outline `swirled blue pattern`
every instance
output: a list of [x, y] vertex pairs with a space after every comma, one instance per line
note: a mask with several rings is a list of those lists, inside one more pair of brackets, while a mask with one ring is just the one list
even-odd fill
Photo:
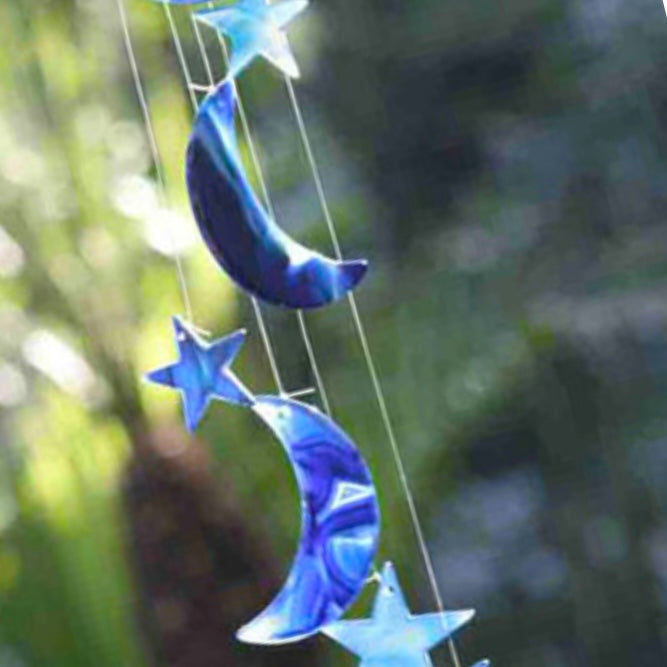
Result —
[[356, 447], [347, 435], [329, 419], [313, 408], [302, 403], [274, 396], [256, 396], [252, 408], [282, 443], [293, 467], [302, 500], [302, 531], [299, 549], [284, 587], [266, 609], [237, 633], [239, 640], [255, 644], [276, 644], [298, 641], [317, 632], [324, 626], [340, 618], [356, 598], [366, 582], [377, 548], [379, 536], [379, 509], [374, 486], [369, 471]]
[[263, 208], [250, 186], [239, 155], [234, 125], [235, 94], [233, 81], [223, 81], [203, 102], [197, 114], [187, 152], [186, 177], [192, 208], [203, 238], [215, 259], [233, 280], [245, 290], [267, 302], [292, 308], [315, 308], [336, 300], [355, 287], [367, 270], [366, 260], [334, 261], [297, 243], [281, 230]]

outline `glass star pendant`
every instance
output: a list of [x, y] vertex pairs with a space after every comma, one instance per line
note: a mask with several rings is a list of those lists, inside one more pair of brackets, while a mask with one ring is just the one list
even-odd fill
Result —
[[380, 576], [380, 586], [375, 600], [371, 619], [341, 621], [325, 626], [322, 632], [362, 659], [360, 667], [433, 667], [428, 652], [438, 644], [447, 639], [472, 619], [474, 611], [470, 610], [412, 615], [409, 611], [392, 564], [386, 562]]
[[190, 327], [178, 317], [174, 316], [173, 323], [179, 355], [179, 360], [175, 363], [155, 370], [145, 375], [148, 381], [178, 389], [182, 395], [186, 425], [189, 431], [194, 431], [204, 415], [211, 400], [217, 398], [231, 403], [251, 406], [254, 402], [254, 398], [230, 369], [231, 364], [238, 353], [245, 339], [246, 334], [244, 330], [239, 330], [210, 344], [202, 341]]

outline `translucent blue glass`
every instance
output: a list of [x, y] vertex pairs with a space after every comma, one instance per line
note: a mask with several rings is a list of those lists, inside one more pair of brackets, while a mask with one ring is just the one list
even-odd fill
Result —
[[438, 644], [452, 636], [456, 631], [468, 623], [474, 615], [474, 610], [433, 613], [414, 616], [410, 614], [393, 567], [390, 563], [386, 563], [381, 574], [381, 581], [374, 605], [371, 618], [361, 620], [339, 621], [323, 628], [323, 633], [335, 640], [360, 658], [364, 667], [433, 667], [428, 652]]
[[294, 241], [277, 226], [264, 209], [250, 186], [239, 155], [234, 125], [235, 94], [233, 82], [225, 81], [204, 100], [197, 115], [187, 153], [186, 175], [191, 204], [198, 226], [210, 251], [218, 263], [237, 284], [253, 295], [270, 303], [298, 309], [318, 307], [339, 299], [358, 284], [366, 272], [366, 260], [348, 261], [334, 261], [308, 249]]
[[179, 357], [176, 363], [154, 370], [146, 375], [147, 380], [179, 390], [182, 396], [186, 426], [191, 431], [195, 430], [212, 399], [219, 398], [228, 402], [250, 406], [254, 398], [235, 376], [230, 367], [245, 339], [245, 331], [239, 330], [210, 344], [202, 341], [190, 327], [177, 317], [173, 317], [173, 323]]
[[368, 469], [350, 438], [328, 418], [310, 406], [277, 396], [257, 396], [252, 408], [282, 443], [294, 471], [302, 502], [302, 531], [298, 551], [284, 586], [267, 608], [252, 621], [239, 630], [237, 636], [242, 641], [255, 644], [276, 644], [298, 641], [317, 632], [325, 625], [340, 618], [357, 597], [366, 582], [376, 553], [379, 536], [379, 509], [374, 486]]
[[[240, 0], [234, 4], [201, 10], [195, 13], [196, 18], [206, 23], [231, 39], [232, 47], [227, 78], [235, 77], [258, 56], [262, 56], [288, 76], [295, 78], [299, 76], [299, 70], [283, 29], [300, 13], [308, 6], [307, 0], [285, 0], [268, 3], [264, 0]], [[203, 0], [156, 0], [162, 4], [185, 5], [202, 4]]]
[[299, 76], [299, 70], [283, 29], [300, 13], [307, 7], [307, 0], [284, 0], [268, 4], [263, 0], [241, 0], [235, 4], [217, 8], [202, 10], [196, 13], [196, 18], [206, 23], [230, 38], [232, 45], [229, 67], [227, 78], [235, 77], [260, 54], [285, 74], [293, 78]]

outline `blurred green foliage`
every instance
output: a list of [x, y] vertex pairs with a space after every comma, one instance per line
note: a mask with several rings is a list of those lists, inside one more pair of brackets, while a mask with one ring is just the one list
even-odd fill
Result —
[[[666, 654], [662, 629], [667, 601], [667, 516], [664, 400], [667, 396], [664, 215], [667, 35], [663, 8], [648, 0], [632, 5], [546, 0], [501, 6], [429, 0], [418, 5], [364, 0], [353, 5], [335, 0], [316, 4], [290, 33], [305, 76], [298, 89], [346, 255], [371, 257], [373, 269], [358, 296], [447, 605], [479, 607], [479, 620], [462, 638], [467, 663], [488, 652], [502, 665], [663, 667]], [[129, 24], [168, 186], [161, 194], [131, 75], [115, 0], [16, 0], [0, 5], [0, 433], [0, 664], [10, 666], [279, 664], [355, 664], [352, 658], [316, 639], [291, 654], [245, 649], [232, 641], [233, 625], [260, 608], [291, 557], [298, 529], [298, 504], [281, 451], [243, 411], [216, 405], [193, 442], [181, 430], [177, 395], [140, 383], [141, 372], [172, 358], [169, 315], [184, 309], [173, 259], [182, 256], [196, 324], [218, 335], [242, 324], [252, 332], [236, 370], [253, 390], [273, 391], [270, 369], [248, 304], [207, 257], [188, 211], [182, 173], [191, 112], [162, 8], [144, 0], [126, 0]], [[394, 559], [416, 611], [434, 605], [348, 306], [344, 302], [306, 317], [336, 419], [358, 442], [376, 477], [384, 512], [382, 556]], [[327, 253], [330, 244], [290, 108], [279, 79], [259, 64], [240, 83], [280, 224]], [[284, 383], [295, 391], [314, 382], [293, 314], [264, 310]], [[193, 79], [205, 84], [206, 74], [186, 11], [174, 11]], [[204, 33], [216, 76], [223, 72], [218, 43]]]

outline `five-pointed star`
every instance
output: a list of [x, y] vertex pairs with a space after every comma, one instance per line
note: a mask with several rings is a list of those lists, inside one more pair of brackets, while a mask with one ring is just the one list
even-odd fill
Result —
[[241, 0], [231, 6], [198, 11], [195, 15], [197, 19], [209, 25], [228, 36], [232, 43], [232, 50], [227, 77], [233, 78], [257, 56], [261, 55], [289, 76], [296, 79], [299, 75], [299, 70], [283, 28], [307, 6], [307, 0], [279, 0], [272, 4], [267, 4], [265, 0]]
[[427, 652], [471, 620], [474, 610], [466, 610], [413, 616], [409, 612], [392, 564], [386, 563], [381, 574], [381, 582], [375, 601], [371, 619], [340, 621], [327, 626], [321, 631], [361, 658], [360, 667], [433, 667]]
[[246, 335], [244, 330], [239, 330], [210, 344], [201, 341], [187, 325], [177, 317], [172, 317], [179, 353], [179, 360], [173, 364], [150, 372], [145, 376], [149, 381], [178, 389], [182, 394], [186, 425], [190, 432], [194, 430], [203, 416], [211, 399], [215, 397], [234, 404], [252, 405], [254, 398], [230, 369], [230, 365], [238, 353]]

